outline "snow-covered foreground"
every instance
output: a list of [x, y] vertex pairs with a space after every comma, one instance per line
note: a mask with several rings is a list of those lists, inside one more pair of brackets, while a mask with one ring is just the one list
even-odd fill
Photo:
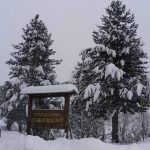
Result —
[[11, 131], [4, 131], [2, 132], [2, 136], [0, 139], [0, 150], [149, 150], [150, 148], [150, 139], [148, 139], [143, 142], [137, 143], [138, 144], [122, 145], [108, 144], [101, 141], [97, 139], [92, 138], [88, 138], [79, 140], [75, 139], [73, 140], [69, 140], [62, 138], [52, 141], [45, 141], [42, 139], [36, 136], [26, 136], [17, 132]]

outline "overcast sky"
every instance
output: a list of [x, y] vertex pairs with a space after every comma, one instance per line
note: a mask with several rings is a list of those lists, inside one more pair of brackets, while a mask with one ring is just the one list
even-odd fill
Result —
[[[10, 58], [10, 53], [13, 51], [12, 44], [17, 44], [22, 41], [21, 37], [22, 33], [22, 28], [24, 28], [36, 14], [40, 14], [40, 19], [42, 19], [48, 29], [49, 33], [52, 33], [52, 39], [54, 40], [53, 49], [56, 50], [56, 58], [63, 59], [62, 64], [57, 67], [57, 71], [58, 81], [65, 81], [70, 80], [71, 72], [79, 59], [79, 53], [82, 49], [90, 47], [94, 45], [92, 38], [92, 31], [97, 29], [96, 25], [101, 24], [101, 16], [106, 14], [104, 9], [110, 4], [111, 0], [0, 0], [0, 84], [2, 84], [9, 79], [8, 75], [9, 71], [9, 67], [4, 63]], [[129, 8], [133, 14], [134, 12], [136, 21], [139, 25], [138, 34], [143, 40], [145, 44], [144, 48], [147, 53], [149, 53], [150, 43], [150, 10], [149, 8], [150, 4], [150, 0], [122, 0], [125, 5], [126, 3], [128, 10]]]

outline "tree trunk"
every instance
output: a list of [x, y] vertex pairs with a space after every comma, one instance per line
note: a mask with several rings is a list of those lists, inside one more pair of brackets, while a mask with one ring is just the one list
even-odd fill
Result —
[[112, 118], [112, 143], [118, 143], [119, 142], [118, 135], [118, 112], [119, 111], [115, 112]]

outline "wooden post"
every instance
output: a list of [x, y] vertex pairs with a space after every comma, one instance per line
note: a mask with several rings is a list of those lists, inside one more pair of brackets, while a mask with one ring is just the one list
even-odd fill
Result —
[[69, 102], [70, 95], [68, 94], [66, 94], [65, 97], [65, 111], [64, 109], [65, 113], [65, 130], [67, 140], [68, 138], [69, 124], [69, 107], [70, 103], [69, 105], [70, 100]]
[[33, 96], [29, 95], [28, 106], [28, 112], [27, 125], [27, 135], [30, 135], [31, 133], [31, 121], [32, 117], [31, 119], [32, 111], [32, 97]]

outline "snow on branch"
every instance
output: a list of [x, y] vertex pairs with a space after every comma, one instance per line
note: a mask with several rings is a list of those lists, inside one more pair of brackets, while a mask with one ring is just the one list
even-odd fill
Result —
[[[122, 88], [124, 89], [120, 89], [120, 97], [124, 98], [128, 98], [126, 99], [131, 100], [133, 97], [133, 92], [132, 91], [127, 89], [128, 88]], [[143, 88], [144, 88], [146, 87], [141, 84], [142, 83], [137, 83], [136, 88], [136, 90], [137, 96], [141, 96]]]
[[83, 49], [80, 53], [79, 55], [86, 55], [94, 51], [99, 52], [105, 52], [109, 55], [110, 55], [115, 58], [116, 56], [116, 51], [107, 47], [105, 47], [105, 46], [101, 44], [97, 44], [95, 47], [87, 49]]
[[81, 50], [79, 54], [80, 56], [83, 55], [87, 55], [91, 49], [90, 47], [89, 49], [85, 49]]
[[98, 83], [95, 88], [96, 88], [94, 95], [94, 102], [97, 100], [100, 94], [101, 87]]
[[42, 66], [37, 66], [39, 67], [35, 68], [36, 71], [42, 74], [44, 73]]
[[91, 57], [87, 57], [87, 59], [86, 57], [83, 63], [85, 64], [83, 65], [89, 65], [92, 61]]
[[45, 86], [50, 85], [51, 85], [51, 82], [48, 80], [43, 80], [45, 81], [41, 81], [41, 84]]
[[128, 98], [126, 99], [131, 100], [133, 97], [133, 92], [132, 91], [127, 89], [128, 88], [124, 88], [120, 90], [120, 97], [123, 98]]
[[116, 79], [118, 80], [116, 81], [120, 81], [120, 80], [123, 76], [124, 73], [122, 69], [120, 69], [113, 64], [111, 63], [107, 65], [105, 71], [105, 78], [108, 78], [106, 77], [111, 76], [111, 78]]
[[137, 86], [137, 90], [136, 91], [138, 96], [141, 96], [142, 92], [142, 91], [144, 87], [141, 83], [138, 83]]
[[10, 100], [10, 102], [12, 102], [16, 101], [18, 95], [16, 94], [12, 96]]
[[89, 110], [89, 106], [92, 104], [92, 101], [88, 101], [87, 100], [86, 105], [85, 111], [88, 111]]
[[[88, 86], [85, 90], [84, 97], [84, 99], [88, 98], [92, 96], [94, 96], [93, 103], [94, 101], [95, 103], [98, 98], [100, 93], [101, 87], [98, 82], [96, 85], [91, 84], [89, 85]], [[89, 110], [89, 106], [92, 105], [92, 100], [89, 101], [89, 99], [86, 103], [86, 107], [85, 111], [88, 111]]]
[[94, 96], [94, 103], [96, 101], [99, 96], [101, 88], [101, 87], [98, 82], [96, 85], [91, 84], [87, 86], [86, 90], [85, 88], [84, 99], [88, 98], [92, 96]]
[[120, 63], [123, 68], [125, 64], [124, 60], [120, 60]]
[[128, 89], [127, 88], [123, 88], [122, 90], [121, 88], [119, 94], [121, 98], [126, 98], [126, 94], [128, 91]]
[[130, 48], [131, 47], [127, 47], [123, 48], [123, 49], [121, 53], [122, 54], [129, 54]]
[[99, 44], [93, 48], [92, 51], [95, 51], [95, 49], [98, 53], [100, 51], [105, 52], [109, 55], [110, 55], [115, 58], [116, 56], [116, 51], [112, 49], [108, 49], [110, 48], [103, 46], [105, 45]]
[[95, 93], [96, 88], [95, 85], [91, 84], [90, 85], [89, 84], [85, 90], [84, 96], [84, 100], [85, 99], [91, 96]]
[[131, 90], [127, 92], [127, 97], [130, 101], [131, 100], [133, 96], [133, 92]]

